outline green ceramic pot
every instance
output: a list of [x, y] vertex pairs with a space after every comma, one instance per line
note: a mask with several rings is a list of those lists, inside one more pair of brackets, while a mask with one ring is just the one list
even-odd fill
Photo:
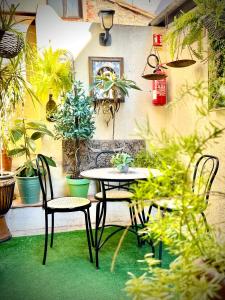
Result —
[[22, 203], [27, 204], [31, 204], [39, 202], [40, 198], [40, 185], [38, 176], [33, 176], [35, 177], [17, 177], [17, 183]]
[[80, 197], [87, 198], [90, 181], [91, 180], [85, 179], [70, 179], [71, 175], [67, 175], [66, 178], [67, 183], [69, 187], [69, 192], [70, 196], [76, 197]]

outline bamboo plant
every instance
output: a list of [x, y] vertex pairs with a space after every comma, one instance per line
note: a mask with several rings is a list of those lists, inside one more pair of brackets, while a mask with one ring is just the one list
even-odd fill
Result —
[[[206, 224], [199, 215], [206, 205], [201, 195], [197, 195], [192, 192], [190, 180], [194, 164], [199, 156], [205, 152], [211, 142], [214, 146], [216, 140], [224, 134], [225, 128], [212, 121], [205, 126], [205, 132], [198, 131], [200, 121], [208, 122], [208, 107], [200, 110], [197, 106], [197, 112], [201, 114], [197, 122], [197, 128], [191, 134], [182, 136], [178, 135], [155, 135], [147, 125], [145, 133], [142, 128], [141, 136], [145, 136], [146, 140], [149, 145], [150, 152], [146, 161], [150, 162], [149, 157], [154, 153], [157, 159], [149, 166], [160, 168], [161, 176], [157, 178], [150, 175], [149, 179], [134, 186], [134, 193], [133, 206], [142, 208], [166, 197], [170, 199], [176, 197], [180, 199], [179, 210], [172, 212], [164, 212], [162, 216], [159, 210], [155, 216], [151, 216], [145, 226], [140, 232], [146, 238], [151, 238], [156, 245], [162, 241], [165, 249], [174, 257], [168, 268], [158, 267], [160, 261], [150, 253], [145, 256], [145, 263], [146, 271], [142, 276], [138, 277], [131, 275], [131, 279], [126, 283], [126, 292], [134, 299], [170, 299], [174, 300], [223, 299], [225, 288], [225, 256], [224, 251], [225, 241], [220, 231]], [[194, 98], [196, 87], [185, 90], [188, 95]]]

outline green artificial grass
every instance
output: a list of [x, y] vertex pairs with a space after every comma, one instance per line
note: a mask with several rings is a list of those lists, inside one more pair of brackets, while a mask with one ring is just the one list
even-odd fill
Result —
[[[150, 251], [150, 247], [146, 245], [138, 248], [136, 237], [131, 233], [127, 234], [118, 255], [114, 271], [110, 271], [113, 255], [118, 244], [119, 239], [122, 233], [118, 233], [104, 245], [100, 252], [100, 270], [95, 270], [95, 264], [90, 264], [89, 259], [85, 231], [76, 231], [72, 232], [62, 233], [55, 234], [53, 249], [48, 248], [47, 264], [43, 267], [42, 262], [44, 236], [20, 237], [0, 244], [0, 299], [3, 300], [54, 300], [115, 300], [129, 299], [124, 291], [125, 283], [129, 278], [128, 271], [138, 275], [144, 273], [145, 264], [137, 261], [143, 259], [144, 255]], [[172, 259], [164, 250], [163, 259], [163, 267], [167, 267]], [[109, 228], [105, 232], [107, 233], [113, 229]]]

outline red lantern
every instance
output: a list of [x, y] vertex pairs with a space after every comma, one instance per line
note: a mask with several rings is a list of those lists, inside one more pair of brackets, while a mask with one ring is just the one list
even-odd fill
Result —
[[[153, 96], [152, 101], [153, 105], [160, 106], [162, 106], [166, 104], [167, 102], [167, 87], [166, 78], [162, 78], [164, 79], [157, 80], [153, 80], [152, 83], [152, 91]], [[155, 73], [160, 74], [165, 74], [159, 67], [155, 72]]]

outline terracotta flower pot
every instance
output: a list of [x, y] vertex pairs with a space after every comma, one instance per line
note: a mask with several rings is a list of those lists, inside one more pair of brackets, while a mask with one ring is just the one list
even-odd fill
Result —
[[12, 167], [12, 157], [9, 157], [7, 154], [6, 150], [4, 148], [2, 151], [2, 170], [5, 171], [11, 171]]

